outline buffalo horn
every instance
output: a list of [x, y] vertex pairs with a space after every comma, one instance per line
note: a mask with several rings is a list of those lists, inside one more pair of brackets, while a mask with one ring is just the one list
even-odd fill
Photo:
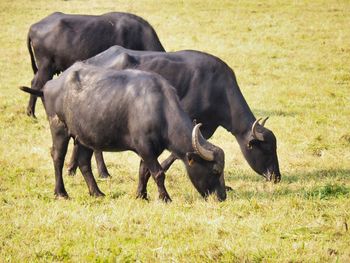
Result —
[[262, 121], [261, 126], [263, 126], [263, 128], [266, 122], [269, 118], [270, 117], [267, 117]]
[[[263, 118], [260, 118], [258, 119], [253, 123], [252, 128], [252, 133], [254, 138], [258, 140], [263, 141], [264, 139], [262, 135], [256, 131], [256, 127], [258, 123], [259, 125], [259, 121]], [[267, 119], [264, 119], [263, 123], [265, 123]]]
[[198, 124], [196, 124], [192, 132], [192, 145], [194, 149], [200, 156], [202, 158], [208, 161], [213, 161], [214, 159], [214, 155], [213, 151], [207, 149], [198, 141], [200, 140], [202, 141], [206, 141], [201, 134], [199, 129], [202, 124], [200, 123]]

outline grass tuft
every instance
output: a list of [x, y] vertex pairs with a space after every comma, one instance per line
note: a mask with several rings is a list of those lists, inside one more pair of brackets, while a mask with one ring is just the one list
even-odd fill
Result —
[[308, 199], [314, 199], [327, 200], [333, 198], [345, 198], [349, 197], [350, 189], [350, 187], [349, 187], [342, 185], [331, 184], [327, 184], [327, 185], [319, 187], [316, 187], [304, 193], [304, 197]]

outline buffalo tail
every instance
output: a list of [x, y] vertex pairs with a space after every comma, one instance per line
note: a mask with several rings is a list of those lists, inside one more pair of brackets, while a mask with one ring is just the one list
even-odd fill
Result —
[[19, 89], [23, 91], [31, 94], [38, 97], [43, 97], [43, 92], [38, 90], [35, 90], [31, 88], [23, 86], [22, 86], [18, 88], [21, 88]]

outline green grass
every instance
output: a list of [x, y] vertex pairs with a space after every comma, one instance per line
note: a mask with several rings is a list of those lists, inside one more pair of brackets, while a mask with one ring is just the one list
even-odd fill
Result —
[[[0, 47], [0, 262], [95, 261], [100, 262], [129, 261], [156, 262], [242, 262], [350, 262], [350, 129], [350, 3], [346, 1], [157, 1], [20, 1], [1, 0], [0, 5]], [[278, 140], [278, 151], [282, 176], [281, 184], [274, 185], [266, 182], [248, 167], [234, 138], [223, 129], [219, 129], [211, 140], [223, 148], [226, 154], [226, 183], [234, 188], [225, 202], [219, 203], [212, 197], [205, 202], [191, 185], [180, 161], [167, 172], [166, 185], [173, 200], [172, 204], [164, 204], [157, 199], [157, 190], [152, 180], [149, 184], [150, 202], [135, 199], [139, 158], [133, 153], [108, 153], [105, 158], [113, 179], [97, 182], [106, 195], [103, 199], [91, 198], [80, 172], [74, 177], [64, 176], [67, 190], [71, 198], [67, 200], [54, 200], [54, 173], [50, 154], [51, 138], [42, 104], [38, 104], [37, 121], [24, 115], [28, 97], [16, 87], [29, 84], [33, 76], [26, 44], [26, 34], [30, 25], [54, 11], [99, 14], [113, 10], [131, 12], [142, 16], [154, 26], [166, 50], [196, 49], [208, 52], [221, 58], [233, 68], [243, 93], [256, 116], [270, 116], [267, 126], [273, 130]]]

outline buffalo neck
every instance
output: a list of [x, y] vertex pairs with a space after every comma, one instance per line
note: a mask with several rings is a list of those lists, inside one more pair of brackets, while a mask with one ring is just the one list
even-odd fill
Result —
[[226, 90], [228, 103], [230, 114], [229, 123], [227, 123], [227, 127], [223, 126], [228, 130], [232, 133], [232, 134], [238, 138], [246, 137], [250, 132], [252, 125], [255, 120], [255, 118], [247, 103], [240, 90], [237, 83], [234, 78], [233, 83]]
[[192, 131], [193, 125], [190, 119], [188, 117], [181, 120], [183, 121], [177, 122], [173, 122], [169, 125], [168, 134], [168, 146], [167, 148], [179, 158], [183, 160], [184, 160], [185, 157], [187, 152], [193, 152], [192, 141]]

